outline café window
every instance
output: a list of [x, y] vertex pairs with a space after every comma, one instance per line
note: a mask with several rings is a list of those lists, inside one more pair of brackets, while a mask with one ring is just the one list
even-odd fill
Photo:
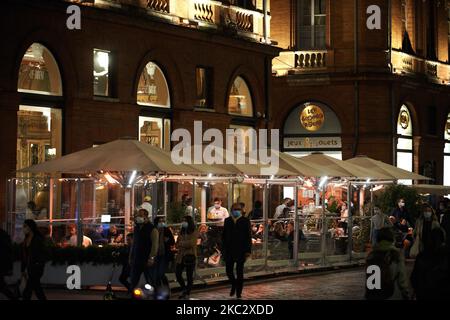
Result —
[[138, 131], [139, 141], [141, 141], [157, 147], [162, 148], [166, 150], [170, 150], [170, 120], [168, 119], [152, 117], [140, 116], [139, 119], [139, 133]]
[[152, 62], [148, 62], [145, 67], [140, 76], [137, 92], [137, 102], [139, 105], [166, 108], [170, 108], [170, 98], [168, 86], [166, 79], [162, 71], [156, 63]]
[[[412, 172], [413, 170], [413, 131], [411, 115], [407, 106], [403, 105], [400, 109], [397, 124], [397, 133], [396, 156], [396, 166], [402, 169]], [[410, 184], [411, 180], [406, 180], [401, 183]]]
[[325, 49], [326, 45], [326, 0], [298, 0], [297, 9], [298, 7], [298, 33], [297, 46], [300, 50], [311, 49]]
[[196, 69], [196, 107], [203, 108], [212, 108], [212, 69], [208, 68], [198, 67]]
[[43, 107], [19, 105], [19, 110], [17, 114], [18, 118], [17, 135], [17, 170], [46, 161], [51, 160], [57, 157], [61, 156], [62, 134], [62, 113], [60, 109]]
[[253, 106], [251, 94], [250, 90], [246, 82], [243, 78], [238, 76], [234, 81], [231, 87], [229, 95], [228, 106], [228, 110], [229, 114], [237, 115], [241, 116], [252, 117], [253, 115]]
[[94, 95], [107, 97], [112, 96], [112, 87], [111, 58], [111, 52], [104, 50], [94, 49], [93, 56], [93, 66], [94, 64], [93, 75], [94, 81], [93, 83]]
[[44, 95], [62, 96], [62, 85], [60, 73], [58, 66], [51, 52], [44, 46], [38, 43], [33, 43], [27, 50], [21, 61], [18, 79], [18, 91], [20, 92]]
[[444, 169], [443, 184], [447, 186], [450, 186], [450, 112], [447, 117], [445, 128], [444, 137], [444, 165]]

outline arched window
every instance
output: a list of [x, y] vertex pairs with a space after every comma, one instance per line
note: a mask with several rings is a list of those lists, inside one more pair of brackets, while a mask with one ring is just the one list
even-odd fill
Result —
[[251, 93], [249, 88], [246, 82], [243, 78], [238, 76], [235, 79], [231, 87], [229, 95], [228, 106], [228, 110], [229, 114], [237, 115], [241, 116], [252, 117], [253, 115], [253, 107]]
[[342, 159], [341, 124], [335, 112], [325, 104], [317, 102], [306, 102], [294, 108], [284, 120], [283, 133], [283, 141], [282, 150], [292, 155], [300, 157], [308, 155], [313, 152], [318, 151], [322, 152], [327, 155], [340, 159]]
[[445, 128], [444, 137], [445, 141], [443, 142], [445, 143], [444, 148], [444, 169], [443, 184], [449, 186], [450, 186], [450, 112], [447, 117]]
[[[396, 157], [396, 166], [405, 170], [412, 172], [413, 170], [413, 127], [410, 112], [406, 105], [402, 105], [398, 116], [397, 127], [397, 134]], [[404, 183], [410, 183], [410, 180], [405, 180]]]
[[[63, 123], [62, 112], [62, 82], [58, 65], [52, 53], [44, 46], [38, 43], [33, 43], [27, 50], [21, 60], [18, 77], [18, 91], [22, 99], [17, 112], [17, 125], [16, 168], [20, 169], [56, 158], [61, 156]], [[51, 194], [50, 188], [40, 178], [28, 179], [33, 175], [26, 173], [17, 173], [17, 176], [27, 178], [21, 181], [21, 186], [17, 193], [22, 195], [26, 205], [35, 205], [35, 210], [29, 206], [25, 218], [40, 220], [51, 219], [50, 212], [49, 194]], [[61, 212], [60, 208], [55, 211]]]
[[159, 66], [153, 62], [148, 62], [145, 67], [140, 76], [137, 91], [137, 104], [141, 106], [138, 127], [138, 136], [139, 140], [158, 147], [170, 150], [170, 139], [171, 125], [170, 114], [171, 110], [155, 110], [155, 107], [158, 108], [170, 109], [170, 96], [167, 82], [163, 72]]
[[61, 78], [58, 66], [51, 52], [44, 46], [38, 43], [33, 43], [27, 50], [22, 59], [19, 72], [18, 83], [18, 91], [20, 92], [47, 95], [62, 96], [62, 85]]
[[137, 102], [139, 105], [159, 107], [166, 108], [170, 108], [170, 99], [169, 90], [166, 79], [161, 69], [153, 62], [148, 62], [145, 67], [140, 77], [137, 90]]

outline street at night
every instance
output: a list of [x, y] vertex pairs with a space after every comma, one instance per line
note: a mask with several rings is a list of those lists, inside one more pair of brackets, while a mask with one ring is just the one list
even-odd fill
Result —
[[323, 303], [323, 310], [344, 317], [348, 307], [326, 307], [349, 299], [351, 304], [419, 304], [424, 300], [450, 300], [450, 0], [1, 0], [0, 5], [0, 287], [0, 305], [33, 312], [35, 308], [15, 308], [32, 299], [62, 305], [75, 301], [112, 306], [151, 305], [168, 315], [216, 318], [223, 316], [255, 315], [274, 319], [298, 316], [295, 300], [307, 304]]

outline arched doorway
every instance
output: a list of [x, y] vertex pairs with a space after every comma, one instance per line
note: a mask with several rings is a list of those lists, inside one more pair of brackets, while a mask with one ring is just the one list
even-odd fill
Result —
[[[396, 134], [397, 132], [396, 155], [396, 166], [400, 168], [408, 171], [413, 172], [413, 127], [411, 115], [410, 111], [406, 105], [402, 105], [400, 109], [397, 121]], [[410, 180], [402, 180], [398, 182], [405, 184], [410, 184], [413, 182]]]

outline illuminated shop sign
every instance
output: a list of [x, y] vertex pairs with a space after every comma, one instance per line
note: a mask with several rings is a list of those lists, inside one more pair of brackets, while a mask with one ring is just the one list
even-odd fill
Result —
[[311, 131], [316, 131], [320, 129], [324, 123], [325, 118], [322, 110], [319, 106], [310, 104], [312, 105], [310, 105], [306, 106], [302, 111], [300, 115], [300, 122], [301, 124], [306, 130]]
[[284, 140], [284, 148], [287, 149], [338, 149], [342, 147], [341, 141], [341, 137], [285, 137]]

